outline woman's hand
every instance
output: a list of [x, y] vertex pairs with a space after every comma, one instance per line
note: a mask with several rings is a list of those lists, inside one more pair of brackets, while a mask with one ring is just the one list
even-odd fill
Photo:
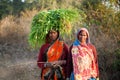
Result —
[[51, 67], [55, 68], [59, 66], [60, 62], [59, 61], [55, 61], [53, 62], [48, 62], [44, 64], [44, 67], [46, 67], [53, 68]]
[[60, 62], [58, 61], [54, 61], [53, 63], [52, 61], [52, 65], [55, 69], [56, 68], [60, 65]]
[[96, 78], [96, 80], [99, 80], [99, 78]]
[[53, 67], [52, 63], [46, 63], [45, 62], [44, 67], [50, 67], [48, 68]]
[[59, 60], [61, 61], [57, 61], [49, 62], [44, 64], [44, 67], [54, 67], [55, 68], [63, 64], [66, 64], [66, 61], [64, 60]]
[[60, 61], [56, 61], [52, 62], [53, 66], [54, 64], [59, 65], [66, 64], [66, 61], [64, 60], [58, 60]]

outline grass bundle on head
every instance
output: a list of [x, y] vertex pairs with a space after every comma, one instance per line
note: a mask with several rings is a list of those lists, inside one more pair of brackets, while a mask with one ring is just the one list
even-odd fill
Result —
[[40, 45], [43, 44], [45, 40], [46, 34], [47, 34], [49, 30], [55, 29], [59, 31], [61, 36], [63, 36], [65, 34], [70, 34], [72, 28], [71, 24], [78, 19], [79, 14], [78, 12], [74, 10], [62, 9], [58, 9], [56, 10], [52, 10], [40, 12], [36, 15], [34, 17], [32, 21], [31, 27], [31, 31], [29, 35], [29, 42], [31, 46], [35, 48], [36, 47], [42, 46]]

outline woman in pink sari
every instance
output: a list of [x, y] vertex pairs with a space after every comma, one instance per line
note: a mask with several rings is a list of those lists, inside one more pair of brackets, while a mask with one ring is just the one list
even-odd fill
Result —
[[72, 61], [71, 65], [73, 66], [72, 70], [73, 68], [73, 72], [71, 78], [73, 80], [94, 80], [98, 79], [99, 75], [98, 66], [97, 54], [96, 49], [90, 42], [90, 39], [88, 30], [85, 28], [81, 28], [77, 34], [77, 39], [75, 40], [70, 48], [71, 58], [72, 58], [71, 61], [72, 59], [71, 63]]

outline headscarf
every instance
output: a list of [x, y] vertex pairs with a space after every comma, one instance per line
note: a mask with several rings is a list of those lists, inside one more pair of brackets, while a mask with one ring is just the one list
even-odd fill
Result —
[[[45, 39], [45, 43], [50, 43], [51, 41], [49, 37], [50, 30], [46, 35]], [[59, 36], [60, 34], [58, 30], [56, 30], [58, 34], [57, 39], [59, 39]]]
[[81, 28], [77, 33], [77, 38], [74, 42], [73, 45], [77, 45], [76, 46], [80, 44], [79, 39], [78, 41], [78, 37], [81, 31], [85, 31], [87, 34], [87, 38], [86, 43], [90, 43], [90, 38], [88, 30], [85, 28]]
[[86, 41], [86, 43], [90, 43], [90, 38], [88, 30], [86, 28], [82, 28], [78, 31], [77, 36], [78, 39], [78, 35], [79, 35], [81, 31], [85, 31], [87, 33], [87, 37], [88, 37]]

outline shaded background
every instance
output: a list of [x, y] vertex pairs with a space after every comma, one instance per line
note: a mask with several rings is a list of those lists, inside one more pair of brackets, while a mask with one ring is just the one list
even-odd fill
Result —
[[0, 0], [0, 80], [40, 80], [40, 70], [37, 66], [36, 63], [39, 49], [35, 49], [35, 50], [31, 49], [28, 43], [28, 35], [30, 31], [31, 23], [33, 16], [37, 14], [39, 11], [55, 9], [66, 8], [71, 8], [76, 9], [85, 16], [81, 17], [82, 18], [83, 18], [82, 22], [80, 21], [73, 25], [71, 25], [75, 28], [71, 31], [74, 33], [70, 36], [64, 36], [64, 40], [69, 44], [69, 47], [75, 38], [75, 34], [80, 27], [87, 27], [90, 33], [91, 39], [91, 43], [92, 43], [96, 46], [98, 54], [99, 64], [100, 76], [100, 80], [120, 80], [120, 1], [118, 0]]

